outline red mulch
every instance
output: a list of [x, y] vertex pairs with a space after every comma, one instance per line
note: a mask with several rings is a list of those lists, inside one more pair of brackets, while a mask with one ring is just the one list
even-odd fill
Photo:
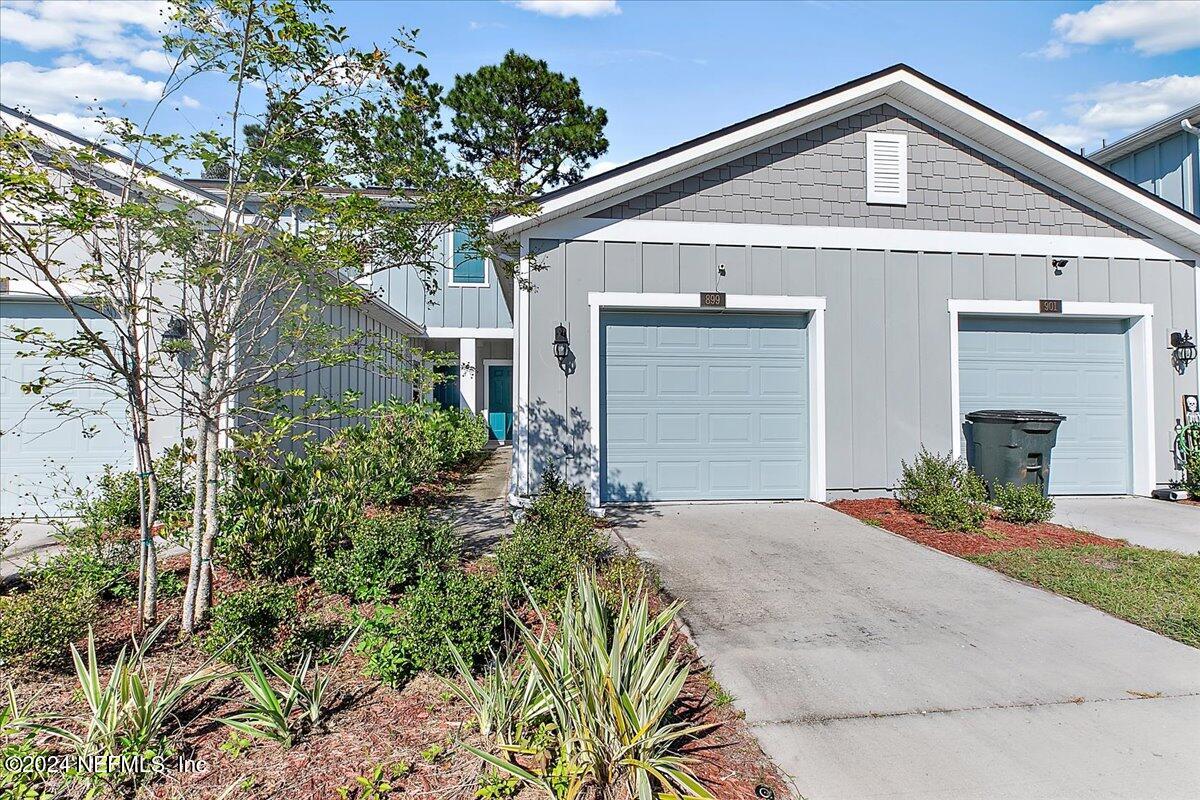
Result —
[[923, 516], [906, 510], [893, 498], [860, 500], [837, 500], [827, 504], [832, 508], [927, 546], [958, 556], [978, 555], [1019, 548], [1062, 548], [1080, 545], [1123, 546], [1125, 541], [1103, 537], [1054, 524], [1019, 525], [1003, 521], [994, 516], [986, 520], [983, 531], [969, 532], [947, 531], [938, 529], [929, 524]]

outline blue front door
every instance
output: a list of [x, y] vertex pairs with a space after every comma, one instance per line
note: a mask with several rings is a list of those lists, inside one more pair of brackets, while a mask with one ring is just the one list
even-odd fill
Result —
[[513, 420], [512, 393], [512, 366], [494, 364], [487, 366], [488, 421], [492, 437], [501, 441], [510, 440]]

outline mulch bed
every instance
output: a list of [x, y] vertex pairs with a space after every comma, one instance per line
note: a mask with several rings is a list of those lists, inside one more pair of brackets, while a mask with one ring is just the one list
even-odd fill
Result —
[[[221, 749], [231, 733], [215, 719], [239, 709], [244, 692], [235, 678], [211, 684], [183, 709], [184, 717], [193, 717], [182, 756], [205, 761], [204, 771], [170, 772], [146, 785], [138, 796], [149, 798], [288, 798], [292, 800], [327, 800], [344, 791], [349, 799], [371, 796], [355, 780], [383, 767], [383, 779], [393, 786], [391, 797], [461, 800], [473, 799], [483, 765], [459, 743], [483, 746], [466, 705], [451, 696], [438, 678], [422, 675], [398, 691], [362, 675], [362, 660], [350, 652], [333, 675], [336, 698], [327, 722], [287, 750], [272, 742], [256, 741], [236, 755]], [[763, 753], [735, 707], [714, 704], [708, 674], [682, 633], [676, 635], [677, 656], [692, 667], [677, 712], [693, 724], [718, 723], [687, 748], [696, 759], [695, 772], [716, 797], [726, 800], [752, 799], [758, 784], [770, 785], [779, 799], [792, 796], [785, 779]], [[35, 697], [36, 710], [75, 713], [83, 710], [69, 662], [48, 670], [6, 670], [4, 684], [11, 680], [23, 702]], [[200, 666], [207, 656], [196, 644], [180, 640], [177, 625], [172, 622], [163, 632], [148, 658], [154, 673], [184, 675]], [[95, 633], [101, 661], [111, 663], [130, 635], [136, 614], [130, 602], [106, 602]], [[345, 608], [345, 599], [322, 594], [311, 580], [295, 579], [301, 613], [334, 613]], [[213, 577], [217, 598], [244, 587], [246, 583], [219, 569]], [[188, 563], [185, 556], [164, 560], [163, 569], [184, 575]], [[162, 616], [179, 615], [177, 598], [161, 603]], [[525, 788], [517, 798], [531, 800], [542, 795]], [[651, 604], [658, 609], [667, 601], [656, 595]]]
[[991, 553], [1022, 548], [1063, 548], [1081, 545], [1124, 546], [1127, 542], [1100, 536], [1049, 523], [1021, 525], [1006, 522], [994, 516], [986, 520], [983, 531], [965, 532], [940, 530], [929, 524], [922, 516], [904, 509], [897, 500], [888, 498], [860, 500], [838, 500], [828, 503], [829, 507], [927, 546], [961, 557]]

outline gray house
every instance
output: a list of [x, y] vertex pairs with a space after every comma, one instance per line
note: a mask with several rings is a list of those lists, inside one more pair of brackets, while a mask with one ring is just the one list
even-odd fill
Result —
[[1198, 392], [1197, 366], [1176, 370], [1168, 342], [1171, 332], [1198, 328], [1200, 219], [907, 66], [898, 65], [692, 140], [544, 196], [538, 216], [500, 219], [494, 228], [519, 240], [522, 272], [536, 288], [516, 293], [514, 503], [537, 491], [540, 475], [554, 468], [587, 485], [593, 502], [806, 498], [886, 491], [919, 447], [962, 453], [964, 413], [984, 407], [1041, 408], [1064, 413], [1050, 487], [1057, 494], [1145, 494], [1177, 477], [1171, 447], [1182, 396]]
[[[4, 259], [0, 259], [0, 519], [56, 516], [69, 512], [60, 495], [67, 486], [84, 487], [110, 465], [122, 470], [132, 468], [132, 447], [122, 401], [103, 392], [74, 389], [56, 399], [71, 399], [76, 407], [92, 412], [87, 420], [65, 419], [39, 397], [20, 390], [47, 365], [41, 358], [24, 356], [10, 329], [40, 327], [66, 337], [76, 331], [76, 323], [69, 313]], [[510, 440], [513, 424], [513, 286], [507, 275], [502, 280], [491, 263], [466, 254], [461, 234], [449, 233], [440, 240], [438, 252], [445, 268], [436, 276], [437, 289], [429, 293], [415, 267], [399, 266], [371, 276], [372, 300], [361, 307], [329, 307], [323, 310], [324, 322], [343, 332], [368, 331], [383, 341], [406, 344], [412, 349], [457, 353], [458, 364], [429, 399], [486, 414], [493, 439]], [[412, 383], [395, 372], [367, 361], [354, 361], [278, 376], [277, 387], [304, 393], [291, 401], [298, 407], [305, 397], [338, 397], [350, 390], [360, 395], [363, 406], [390, 399], [414, 400]], [[0, 125], [27, 128], [50, 146], [93, 147], [97, 145], [44, 121], [5, 106], [0, 106]], [[181, 178], [158, 173], [168, 189], [222, 208], [224, 181]], [[188, 434], [178, 409], [164, 410], [155, 420], [155, 441], [165, 448]], [[327, 421], [330, 429], [356, 421], [344, 418]]]

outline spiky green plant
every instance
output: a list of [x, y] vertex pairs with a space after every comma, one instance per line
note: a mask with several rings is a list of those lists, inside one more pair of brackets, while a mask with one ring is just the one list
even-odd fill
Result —
[[[125, 756], [148, 759], [166, 755], [171, 751], [171, 739], [181, 734], [189, 722], [178, 713], [195, 691], [226, 674], [215, 666], [215, 655], [182, 679], [175, 677], [170, 668], [160, 677], [154, 675], [147, 662], [147, 654], [166, 625], [165, 620], [141, 640], [131, 636], [132, 647], [122, 646], [106, 680], [98, 661], [94, 632], [89, 629], [86, 657], [73, 644], [70, 649], [81, 696], [88, 710], [77, 717], [63, 716], [52, 725], [45, 721], [34, 721], [28, 727], [61, 740], [73, 749], [76, 755], [84, 758]], [[87, 774], [78, 776], [93, 784], [137, 782], [142, 776], [141, 772]]]
[[582, 571], [558, 609], [556, 628], [542, 625], [543, 634], [537, 635], [519, 619], [513, 619], [523, 642], [523, 668], [531, 671], [546, 699], [545, 719], [554, 733], [556, 775], [535, 773], [494, 754], [470, 747], [471, 751], [500, 770], [542, 787], [552, 797], [574, 798], [587, 790], [602, 798], [614, 797], [623, 789], [638, 800], [653, 800], [658, 797], [713, 798], [692, 772], [689, 758], [681, 753], [682, 745], [713, 726], [671, 720], [670, 715], [689, 673], [671, 654], [671, 627], [681, 607], [675, 603], [652, 615], [645, 591], [622, 588], [617, 608], [610, 607], [593, 574]]
[[249, 668], [237, 674], [250, 697], [249, 703], [239, 711], [218, 721], [243, 734], [277, 742], [287, 748], [291, 747], [297, 736], [321, 722], [326, 709], [333, 673], [358, 632], [356, 627], [341, 646], [332, 662], [323, 671], [312, 650], [306, 650], [292, 672], [268, 657], [249, 656]]

